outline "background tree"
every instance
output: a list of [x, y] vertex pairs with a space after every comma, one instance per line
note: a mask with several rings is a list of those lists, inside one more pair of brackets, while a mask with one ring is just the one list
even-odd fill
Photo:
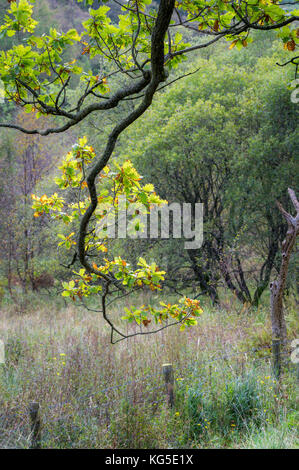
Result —
[[[53, 136], [45, 138], [20, 133], [13, 141], [8, 137], [2, 136], [1, 155], [2, 184], [0, 193], [1, 201], [1, 236], [2, 242], [1, 255], [9, 289], [14, 298], [19, 298], [13, 294], [14, 288], [19, 285], [25, 295], [29, 287], [34, 290], [42, 286], [50, 287], [53, 281], [51, 270], [52, 262], [47, 255], [50, 245], [54, 251], [56, 239], [50, 236], [50, 230], [44, 220], [37, 220], [33, 217], [31, 195], [42, 181], [46, 186], [46, 178], [52, 175], [54, 167], [62, 150], [66, 137], [57, 144]], [[36, 120], [34, 114], [27, 114], [21, 109], [16, 119], [19, 125], [25, 125], [32, 128], [36, 127]], [[42, 117], [38, 125], [45, 124]], [[13, 180], [18, 183], [13, 185]]]

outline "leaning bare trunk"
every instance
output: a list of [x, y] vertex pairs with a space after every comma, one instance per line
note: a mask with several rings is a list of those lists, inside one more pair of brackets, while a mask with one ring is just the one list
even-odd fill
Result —
[[295, 217], [291, 216], [277, 201], [277, 205], [280, 211], [285, 218], [288, 224], [288, 230], [285, 239], [282, 244], [282, 259], [278, 279], [274, 281], [270, 284], [271, 296], [271, 316], [273, 341], [277, 341], [284, 345], [285, 345], [287, 337], [286, 323], [283, 311], [283, 295], [286, 283], [287, 276], [290, 258], [292, 250], [295, 244], [296, 238], [299, 232], [299, 203], [293, 190], [289, 188], [288, 191], [293, 204], [297, 213]]

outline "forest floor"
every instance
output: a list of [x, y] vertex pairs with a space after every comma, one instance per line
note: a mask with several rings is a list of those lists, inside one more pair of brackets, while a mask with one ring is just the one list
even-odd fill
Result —
[[[50, 302], [30, 313], [16, 314], [13, 306], [2, 307], [0, 318], [0, 338], [5, 342], [6, 360], [0, 367], [0, 423], [1, 429], [0, 448], [20, 447], [27, 448], [30, 444], [30, 423], [28, 408], [30, 402], [39, 402], [42, 423], [41, 438], [43, 448], [299, 448], [298, 417], [298, 367], [290, 361], [289, 351], [283, 355], [282, 374], [279, 381], [273, 375], [271, 361], [271, 330], [267, 305], [253, 311], [244, 309], [231, 298], [219, 307], [214, 308], [203, 302], [204, 311], [197, 325], [182, 332], [175, 326], [154, 335], [132, 338], [114, 345], [110, 345], [110, 334], [100, 315], [74, 306], [61, 308]], [[175, 402], [172, 408], [168, 406], [162, 371], [163, 363], [173, 364]], [[287, 319], [290, 338], [299, 337], [295, 300], [288, 299]], [[120, 306], [114, 306], [111, 316], [119, 316]], [[135, 299], [143, 302], [149, 299]]]

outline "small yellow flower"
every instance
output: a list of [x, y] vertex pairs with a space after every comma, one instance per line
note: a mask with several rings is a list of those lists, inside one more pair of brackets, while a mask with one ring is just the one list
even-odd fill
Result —
[[177, 412], [176, 411], [175, 416], [179, 416], [180, 414], [181, 413]]
[[235, 424], [231, 424], [231, 427], [235, 427], [236, 425]]
[[60, 356], [66, 356], [66, 354], [64, 353], [60, 353]]

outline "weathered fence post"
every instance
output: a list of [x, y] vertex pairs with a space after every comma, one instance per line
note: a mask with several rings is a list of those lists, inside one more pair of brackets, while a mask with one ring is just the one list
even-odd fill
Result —
[[277, 380], [279, 380], [281, 372], [281, 363], [280, 344], [280, 339], [273, 339], [272, 343], [273, 363], [273, 371], [275, 376]]
[[33, 449], [39, 449], [41, 446], [41, 422], [39, 412], [39, 403], [35, 402], [31, 402], [29, 406], [29, 410], [31, 425], [31, 441], [30, 448]]
[[162, 368], [165, 382], [166, 386], [166, 391], [168, 399], [168, 405], [172, 408], [174, 405], [174, 377], [173, 368], [172, 364], [168, 363], [167, 364], [163, 364]]

